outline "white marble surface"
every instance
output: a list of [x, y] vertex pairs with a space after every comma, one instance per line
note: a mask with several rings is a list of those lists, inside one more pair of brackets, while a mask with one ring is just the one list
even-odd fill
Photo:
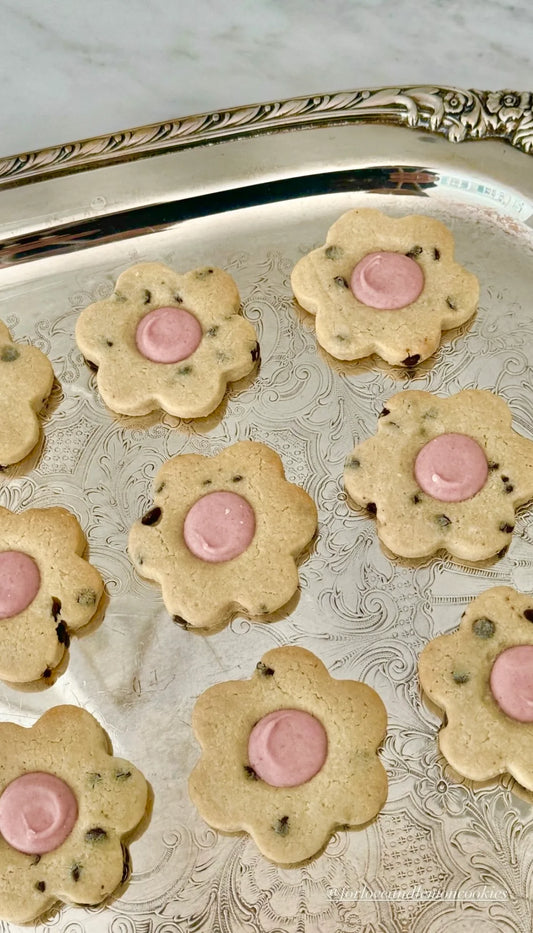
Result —
[[313, 0], [113, 0], [0, 0], [2, 51], [0, 62], [3, 101], [0, 110], [0, 156], [16, 153], [199, 112], [273, 99], [362, 87], [423, 84], [452, 85], [471, 88], [532, 90], [533, 8], [528, 0]]

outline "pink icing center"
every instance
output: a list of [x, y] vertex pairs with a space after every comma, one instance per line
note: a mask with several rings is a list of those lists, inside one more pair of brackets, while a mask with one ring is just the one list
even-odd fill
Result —
[[154, 310], [145, 315], [138, 324], [136, 335], [136, 341], [137, 347], [143, 356], [154, 362], [167, 363], [175, 363], [187, 358], [196, 350], [202, 338], [202, 329], [200, 323], [194, 315], [183, 308], [171, 307], [162, 307]]
[[22, 612], [34, 599], [40, 589], [40, 574], [36, 563], [31, 557], [22, 552], [16, 551], [0, 552], [0, 619], [10, 618]]
[[403, 308], [412, 303], [418, 298], [424, 286], [424, 276], [421, 268], [416, 261], [400, 253], [383, 251], [368, 254], [356, 265], [352, 273], [350, 285], [354, 296], [364, 305], [381, 310], [394, 310]]
[[248, 756], [250, 765], [258, 776], [268, 784], [278, 787], [288, 787], [297, 786], [310, 780], [323, 766], [327, 753], [327, 734], [321, 723], [309, 713], [294, 709], [280, 709], [267, 714], [255, 725], [250, 734], [248, 744]]
[[484, 485], [488, 475], [488, 463], [483, 449], [474, 439], [466, 435], [455, 433], [445, 433], [435, 438], [422, 447], [416, 458], [414, 469], [415, 477], [422, 490], [435, 499], [446, 502], [457, 502], [472, 498]]
[[58, 777], [44, 772], [28, 772], [12, 781], [6, 788], [0, 797], [0, 833], [11, 846], [22, 853], [42, 855], [59, 847], [69, 835], [76, 821], [78, 812], [77, 801], [70, 787]]
[[496, 659], [493, 665], [490, 676], [490, 686], [493, 696], [503, 712], [513, 719], [522, 722], [533, 722], [533, 645], [519, 645], [504, 650]]
[[187, 513], [184, 524], [184, 537], [186, 545], [193, 554], [204, 561], [216, 563], [230, 560], [244, 552], [251, 542], [255, 532], [255, 513], [249, 503], [242, 496], [229, 492], [214, 492], [199, 499]]

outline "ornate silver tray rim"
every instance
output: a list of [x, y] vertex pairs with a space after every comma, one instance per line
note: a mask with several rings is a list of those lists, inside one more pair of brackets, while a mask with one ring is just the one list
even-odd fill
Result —
[[0, 187], [42, 180], [47, 177], [159, 153], [219, 142], [229, 138], [292, 130], [309, 126], [354, 123], [381, 123], [432, 131], [453, 142], [497, 138], [526, 153], [533, 154], [533, 92], [508, 90], [486, 91], [421, 85], [423, 86], [361, 89], [286, 99], [179, 118], [0, 159]]

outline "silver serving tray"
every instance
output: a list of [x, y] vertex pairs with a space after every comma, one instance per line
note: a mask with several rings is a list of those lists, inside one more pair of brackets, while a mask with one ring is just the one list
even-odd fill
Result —
[[[262, 931], [266, 933], [420, 933], [529, 931], [533, 882], [533, 823], [530, 803], [507, 778], [476, 787], [452, 774], [437, 750], [438, 715], [420, 698], [416, 669], [418, 653], [431, 637], [454, 628], [465, 605], [473, 596], [498, 583], [533, 592], [533, 525], [531, 508], [521, 509], [511, 547], [503, 559], [485, 566], [467, 567], [440, 556], [410, 565], [387, 558], [378, 544], [373, 520], [347, 507], [342, 482], [343, 460], [354, 444], [374, 432], [378, 413], [389, 396], [406, 385], [446, 395], [470, 386], [495, 390], [511, 405], [516, 430], [533, 439], [533, 94], [465, 91], [452, 88], [415, 87], [349, 91], [206, 114], [0, 160], [0, 315], [17, 339], [34, 343], [51, 357], [57, 378], [37, 452], [0, 476], [0, 503], [15, 510], [64, 504], [77, 515], [88, 537], [91, 560], [104, 574], [109, 599], [103, 623], [71, 643], [69, 667], [49, 689], [22, 692], [0, 684], [1, 717], [28, 726], [46, 709], [61, 702], [81, 705], [95, 715], [109, 733], [116, 753], [138, 764], [152, 785], [154, 806], [144, 834], [131, 845], [134, 875], [121, 896], [96, 909], [59, 907], [35, 926], [70, 933], [167, 933]], [[379, 691], [389, 711], [389, 730], [381, 756], [390, 778], [389, 800], [378, 818], [362, 830], [336, 833], [320, 858], [298, 869], [279, 869], [263, 859], [247, 836], [220, 836], [207, 827], [188, 800], [186, 779], [199, 754], [189, 721], [197, 694], [220, 680], [249, 677], [264, 650], [287, 642], [313, 649], [336, 677], [362, 679]], [[298, 603], [267, 625], [236, 619], [227, 629], [207, 638], [177, 628], [163, 608], [159, 590], [135, 576], [126, 553], [128, 528], [150, 506], [153, 475], [166, 458], [182, 452], [212, 454], [242, 437], [265, 441], [280, 453], [289, 479], [305, 487], [319, 505], [319, 537], [301, 567], [301, 594]], [[258, 376], [233, 387], [218, 411], [202, 421], [181, 421], [159, 413], [140, 419], [117, 417], [105, 409], [73, 339], [76, 316], [85, 305], [108, 294], [119, 271], [136, 261], [158, 259], [182, 271], [205, 264], [218, 264], [235, 276], [246, 314], [259, 329], [263, 361]], [[457, 257], [481, 280], [481, 307], [474, 321], [446, 335], [436, 356], [412, 372], [394, 368], [374, 358], [353, 364], [334, 362], [316, 348], [312, 318], [297, 308], [290, 292], [289, 271], [300, 256], [323, 242], [328, 227], [343, 211], [363, 204], [396, 215], [417, 212], [440, 218], [455, 232]], [[3, 933], [17, 928], [0, 922]]]

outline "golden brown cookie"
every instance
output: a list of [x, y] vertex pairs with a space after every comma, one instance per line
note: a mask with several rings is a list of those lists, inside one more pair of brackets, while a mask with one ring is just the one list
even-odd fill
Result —
[[6, 466], [22, 460], [36, 445], [39, 439], [40, 424], [37, 414], [43, 406], [52, 389], [54, 377], [52, 365], [46, 356], [36, 347], [14, 342], [6, 326], [0, 320], [0, 393], [2, 400], [2, 417], [0, 427], [0, 464]]
[[297, 557], [311, 540], [316, 529], [317, 513], [315, 503], [303, 489], [286, 481], [280, 457], [266, 445], [250, 441], [236, 443], [214, 457], [189, 454], [176, 456], [163, 465], [155, 480], [154, 506], [131, 529], [128, 547], [130, 557], [139, 574], [159, 583], [167, 610], [182, 624], [207, 629], [221, 627], [236, 613], [241, 611], [253, 618], [259, 618], [280, 608], [293, 596], [298, 587]]
[[[94, 905], [99, 904], [121, 884], [129, 869], [124, 839], [140, 822], [146, 810], [147, 785], [143, 776], [130, 762], [112, 756], [108, 737], [96, 720], [85, 710], [72, 706], [58, 706], [49, 710], [29, 729], [7, 722], [0, 724], [0, 917], [17, 924], [34, 920], [57, 901]], [[50, 849], [66, 834], [64, 841]]]
[[509, 587], [495, 587], [486, 591], [472, 601], [463, 615], [457, 631], [433, 639], [424, 649], [419, 658], [419, 675], [421, 686], [429, 698], [443, 710], [447, 722], [439, 732], [439, 746], [444, 756], [458, 773], [473, 780], [487, 780], [508, 771], [523, 787], [533, 792], [533, 596], [519, 593]]
[[76, 340], [83, 355], [98, 367], [97, 384], [104, 402], [115, 412], [130, 415], [144, 415], [158, 408], [181, 418], [197, 418], [211, 413], [222, 400], [227, 384], [250, 373], [259, 357], [259, 347], [254, 327], [240, 314], [240, 299], [236, 284], [227, 273], [214, 267], [202, 268], [181, 275], [160, 263], [140, 263], [121, 273], [111, 297], [89, 305], [79, 316], [76, 327]]
[[[387, 776], [376, 754], [386, 730], [386, 711], [378, 694], [361, 682], [333, 679], [321, 661], [312, 653], [300, 647], [289, 646], [270, 650], [263, 656], [250, 680], [227, 682], [213, 686], [200, 696], [193, 711], [193, 727], [203, 753], [189, 780], [189, 795], [205, 820], [214, 828], [227, 832], [248, 831], [264, 856], [279, 864], [295, 863], [318, 854], [338, 826], [359, 826], [376, 816], [387, 798]], [[317, 772], [303, 783], [274, 785], [261, 778], [251, 764], [259, 756], [250, 735], [271, 715], [296, 713], [310, 718], [325, 731], [326, 758]], [[267, 723], [268, 733], [264, 753], [256, 767], [261, 770], [274, 763], [276, 778], [268, 774], [268, 780], [294, 780], [306, 770], [311, 771], [308, 747], [316, 741], [298, 721], [281, 718], [271, 729], [271, 719]]]
[[86, 547], [86, 539], [75, 516], [62, 507], [30, 509], [18, 514], [0, 507], [0, 679], [13, 683], [25, 683], [51, 677], [54, 669], [59, 665], [70, 642], [70, 634], [88, 623], [94, 616], [104, 589], [103, 581], [98, 571], [82, 557]]
[[[509, 544], [514, 527], [516, 508], [533, 497], [533, 442], [517, 434], [511, 427], [511, 413], [504, 400], [487, 391], [465, 390], [446, 399], [422, 391], [406, 391], [396, 394], [388, 401], [379, 418], [377, 435], [357, 445], [346, 461], [344, 474], [345, 488], [352, 500], [376, 516], [378, 534], [384, 545], [397, 555], [410, 558], [428, 556], [443, 548], [458, 558], [477, 561], [494, 556]], [[459, 489], [462, 479], [474, 479], [479, 468], [485, 471], [485, 479], [478, 491], [456, 501], [441, 498], [452, 489], [456, 479]], [[474, 449], [476, 468], [464, 460], [464, 450], [434, 449], [451, 437]], [[426, 454], [429, 458], [424, 469], [431, 484], [422, 489], [417, 471]]]
[[[296, 298], [303, 308], [316, 316], [316, 331], [318, 343], [336, 359], [353, 360], [376, 353], [389, 363], [413, 366], [430, 356], [439, 345], [442, 331], [461, 325], [475, 313], [479, 297], [479, 284], [477, 278], [454, 261], [454, 242], [452, 233], [440, 221], [419, 215], [391, 218], [373, 209], [355, 209], [346, 213], [330, 228], [324, 245], [300, 259], [292, 271], [291, 283]], [[391, 284], [414, 274], [421, 284], [419, 293], [404, 288], [391, 294]], [[353, 276], [366, 284], [364, 295]]]

